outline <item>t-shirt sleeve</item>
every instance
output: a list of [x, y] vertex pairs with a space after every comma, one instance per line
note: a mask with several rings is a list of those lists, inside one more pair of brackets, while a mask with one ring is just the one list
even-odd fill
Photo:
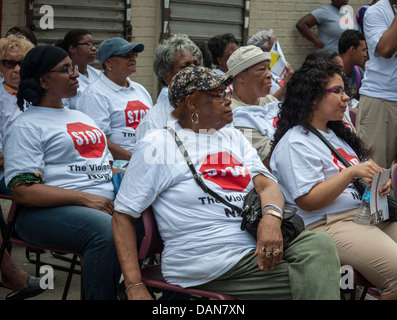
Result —
[[311, 13], [315, 18], [318, 24], [321, 24], [326, 17], [330, 15], [326, 13], [328, 12], [327, 11], [325, 7], [321, 7], [312, 11]]
[[364, 30], [368, 49], [372, 48], [374, 52], [370, 52], [371, 56], [375, 54], [375, 51], [380, 39], [384, 33], [389, 27], [385, 18], [382, 13], [375, 7], [371, 8], [366, 11], [364, 22]]
[[148, 139], [140, 139], [137, 143], [123, 179], [115, 201], [115, 210], [139, 219], [141, 213], [149, 206], [153, 203], [158, 195], [169, 187], [171, 183], [171, 175], [170, 170], [165, 160], [163, 152], [148, 141]]
[[6, 186], [12, 178], [21, 173], [37, 173], [43, 176], [44, 172], [44, 151], [41, 139], [36, 131], [30, 128], [21, 126], [14, 126], [7, 135], [4, 144], [5, 168], [5, 178]]

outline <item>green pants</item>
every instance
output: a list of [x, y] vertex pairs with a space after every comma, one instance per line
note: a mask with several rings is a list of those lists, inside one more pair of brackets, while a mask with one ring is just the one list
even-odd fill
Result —
[[327, 233], [303, 231], [291, 244], [284, 253], [282, 262], [278, 263], [274, 270], [261, 271], [258, 266], [258, 258], [254, 256], [254, 251], [250, 252], [231, 269], [220, 277], [196, 288], [228, 294], [240, 299], [249, 300], [270, 299], [323, 300], [340, 299], [340, 263], [333, 240]]

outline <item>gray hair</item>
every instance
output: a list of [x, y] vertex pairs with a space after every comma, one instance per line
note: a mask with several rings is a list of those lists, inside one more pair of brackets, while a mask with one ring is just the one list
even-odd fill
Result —
[[258, 32], [249, 38], [247, 42], [247, 45], [253, 45], [258, 47], [262, 49], [263, 50], [267, 51], [271, 49], [270, 44], [272, 38], [274, 38], [274, 41], [278, 40], [274, 34], [272, 29], [267, 29]]
[[174, 64], [179, 54], [186, 50], [191, 51], [194, 56], [198, 59], [201, 66], [203, 63], [203, 57], [201, 51], [198, 47], [187, 35], [183, 34], [176, 34], [171, 37], [162, 41], [155, 49], [154, 58], [153, 68], [156, 75], [158, 79], [163, 85], [167, 85], [162, 78], [172, 73]]

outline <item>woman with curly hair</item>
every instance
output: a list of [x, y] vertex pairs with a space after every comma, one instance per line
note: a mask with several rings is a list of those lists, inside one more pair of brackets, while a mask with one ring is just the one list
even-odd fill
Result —
[[[347, 82], [342, 67], [333, 61], [318, 60], [305, 62], [300, 70], [296, 71], [287, 85], [287, 93], [280, 112], [271, 152], [270, 166], [279, 183], [287, 204], [298, 207], [298, 214], [304, 219], [307, 230], [326, 232], [333, 237], [342, 264], [351, 266], [382, 291], [381, 299], [397, 299], [397, 270], [395, 266], [397, 259], [397, 223], [385, 221], [376, 225], [362, 225], [354, 223], [355, 214], [361, 203], [360, 196], [352, 182], [356, 178], [362, 178], [371, 184], [374, 174], [383, 170], [370, 158], [371, 152], [360, 139], [341, 121], [349, 99]], [[310, 125], [318, 130], [353, 166], [346, 167], [337, 160], [328, 148], [316, 135], [309, 131]], [[386, 195], [390, 190], [390, 179], [380, 190], [381, 195]]]

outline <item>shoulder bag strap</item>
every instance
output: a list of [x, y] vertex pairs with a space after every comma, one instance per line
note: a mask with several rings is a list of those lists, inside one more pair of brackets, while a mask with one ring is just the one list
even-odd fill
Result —
[[194, 179], [199, 186], [200, 186], [203, 191], [209, 194], [238, 213], [242, 213], [242, 208], [240, 208], [232, 204], [225, 199], [209, 188], [207, 186], [197, 172], [188, 153], [179, 137], [175, 131], [170, 127], [167, 126], [166, 128], [172, 136], [174, 139], [178, 147], [185, 159], [193, 175]]
[[[308, 129], [320, 139], [323, 141], [336, 157], [339, 161], [340, 161], [347, 167], [351, 166], [351, 164], [338, 152], [322, 134], [315, 128], [311, 125], [309, 123], [309, 125]], [[360, 194], [362, 195], [367, 186], [366, 182], [361, 178], [356, 178], [354, 182], [355, 185]]]
[[311, 125], [309, 124], [308, 130], [314, 134], [320, 139], [321, 139], [326, 146], [332, 151], [339, 161], [340, 161], [347, 167], [351, 166], [351, 164], [337, 151], [323, 135], [315, 128]]

